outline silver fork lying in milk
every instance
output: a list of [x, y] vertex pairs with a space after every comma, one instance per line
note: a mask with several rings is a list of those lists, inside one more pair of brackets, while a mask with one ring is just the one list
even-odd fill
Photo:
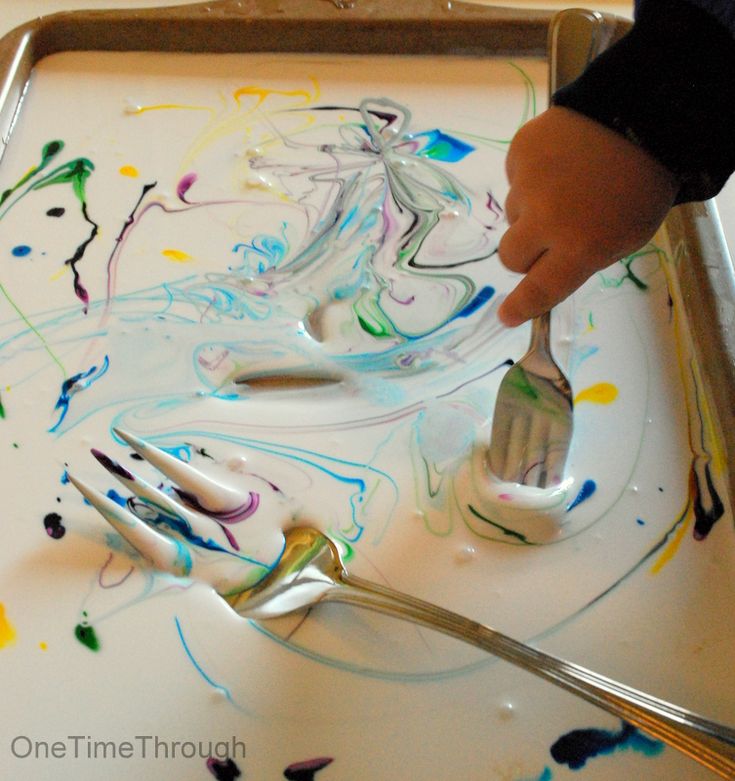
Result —
[[70, 474], [69, 479], [100, 514], [155, 568], [179, 576], [189, 576], [209, 584], [240, 616], [261, 620], [280, 616], [327, 602], [341, 602], [369, 609], [435, 630], [475, 646], [555, 684], [630, 723], [694, 759], [724, 778], [735, 779], [735, 730], [515, 640], [491, 628], [440, 607], [347, 573], [336, 544], [320, 530], [309, 526], [291, 526], [283, 532], [283, 551], [275, 564], [255, 583], [245, 540], [240, 540], [241, 556], [214, 544], [221, 518], [248, 504], [248, 493], [221, 486], [190, 465], [128, 433], [116, 429], [115, 433], [172, 482], [175, 495], [153, 486], [97, 450], [92, 450], [99, 462], [135, 496], [124, 507]]

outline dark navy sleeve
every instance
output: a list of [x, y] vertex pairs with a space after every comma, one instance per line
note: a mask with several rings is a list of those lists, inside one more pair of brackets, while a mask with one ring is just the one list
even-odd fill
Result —
[[591, 64], [580, 78], [554, 95], [552, 103], [575, 110], [615, 130], [646, 150], [674, 173], [681, 184], [676, 203], [706, 199], [717, 194], [735, 167], [735, 3], [712, 0], [643, 0], [636, 4], [636, 20], [630, 32]]
[[[719, 21], [724, 26], [725, 26], [735, 38], [735, 0], [688, 0], [689, 4], [699, 7]], [[636, 0], [635, 5], [635, 12], [637, 17], [643, 6], [658, 5], [665, 6], [667, 3], [660, 3], [660, 0]]]

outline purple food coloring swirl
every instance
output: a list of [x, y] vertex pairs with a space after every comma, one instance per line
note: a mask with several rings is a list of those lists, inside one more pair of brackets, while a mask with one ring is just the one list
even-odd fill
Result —
[[191, 493], [174, 487], [176, 493], [189, 507], [205, 514], [218, 523], [233, 550], [240, 551], [240, 547], [235, 537], [226, 526], [239, 523], [251, 517], [258, 509], [260, 502], [260, 494], [256, 492], [249, 492], [247, 501], [233, 509], [227, 511], [215, 512], [203, 506], [197, 497]]
[[176, 190], [177, 196], [183, 203], [191, 205], [191, 202], [185, 197], [188, 191], [197, 180], [197, 173], [191, 172], [182, 177], [179, 181]]
[[121, 465], [97, 449], [92, 447], [91, 453], [102, 466], [108, 471], [128, 481], [135, 481], [134, 475], [127, 470]]

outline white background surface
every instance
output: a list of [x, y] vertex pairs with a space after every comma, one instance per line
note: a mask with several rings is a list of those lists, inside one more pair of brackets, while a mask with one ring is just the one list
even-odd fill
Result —
[[[193, 4], [201, 0], [0, 0], [0, 35], [29, 19], [62, 10], [149, 7]], [[569, 0], [565, 2], [557, 0], [519, 0], [494, 3], [490, 0], [474, 0], [485, 5], [500, 5], [524, 8], [545, 9], [558, 9], [578, 5], [631, 18], [633, 3], [628, 0], [603, 3], [593, 2], [577, 4]], [[731, 255], [735, 254], [735, 182], [733, 177], [716, 201]]]

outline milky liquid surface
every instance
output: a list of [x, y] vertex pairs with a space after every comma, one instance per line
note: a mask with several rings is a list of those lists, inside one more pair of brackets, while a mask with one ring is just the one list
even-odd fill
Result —
[[[516, 128], [533, 114], [545, 66], [535, 61], [371, 57], [94, 55], [52, 56], [38, 66], [0, 170], [0, 346], [5, 547], [0, 592], [0, 656], [13, 686], [13, 725], [26, 725], [39, 739], [60, 729], [112, 740], [157, 729], [177, 740], [245, 735], [250, 753], [236, 762], [253, 778], [278, 778], [289, 765], [318, 778], [407, 778], [394, 763], [408, 755], [416, 776], [440, 766], [442, 778], [559, 779], [576, 772], [550, 757], [547, 747], [568, 730], [599, 724], [615, 732], [615, 721], [537, 685], [473, 650], [428, 632], [336, 605], [258, 626], [235, 616], [205, 584], [154, 572], [67, 483], [66, 468], [123, 505], [129, 495], [88, 453], [96, 447], [155, 486], [161, 478], [112, 431], [119, 426], [201, 469], [243, 495], [247, 520], [222, 532], [265, 571], [278, 559], [281, 529], [293, 522], [314, 522], [339, 541], [351, 571], [449, 607], [524, 640], [557, 642], [562, 652], [593, 667], [615, 659], [611, 672], [644, 688], [662, 669], [642, 657], [647, 643], [667, 643], [661, 695], [732, 713], [732, 623], [722, 619], [734, 596], [732, 528], [719, 487], [723, 467], [695, 379], [666, 236], [596, 277], [553, 314], [554, 350], [576, 394], [574, 440], [564, 485], [538, 492], [497, 482], [485, 461], [495, 395], [506, 366], [526, 350], [528, 329], [502, 329], [495, 311], [517, 279], [501, 267], [496, 250], [504, 228], [504, 153]], [[678, 757], [638, 748], [587, 763], [584, 777], [610, 779], [644, 774], [651, 779], [677, 777]], [[690, 642], [719, 660], [709, 679], [692, 662], [680, 621], [695, 612]], [[50, 778], [93, 778], [92, 762], [36, 764]], [[171, 757], [167, 778], [206, 778], [205, 762]], [[77, 701], [70, 727], [55, 722], [55, 698]], [[632, 646], [624, 655], [608, 638], [613, 615]], [[156, 766], [136, 755], [141, 778], [156, 778]]]

